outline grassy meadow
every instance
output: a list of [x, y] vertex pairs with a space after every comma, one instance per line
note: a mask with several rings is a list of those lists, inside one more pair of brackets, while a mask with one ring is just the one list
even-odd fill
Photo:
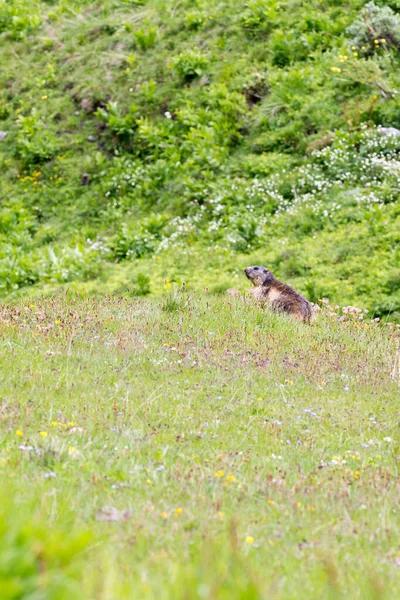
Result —
[[0, 357], [3, 375], [0, 381], [2, 431], [0, 449], [0, 586], [2, 600], [137, 599], [276, 599], [329, 598], [392, 599], [400, 594], [400, 558], [398, 405], [400, 378], [399, 329], [361, 320], [358, 314], [343, 322], [324, 307], [315, 323], [307, 325], [262, 310], [250, 300], [174, 290], [158, 299], [82, 298], [63, 292], [49, 298], [3, 305], [0, 310]]
[[[400, 481], [399, 477], [400, 295], [400, 0], [0, 0], [0, 577], [0, 600], [225, 600], [394, 599], [400, 597]], [[242, 268], [263, 263], [280, 279], [322, 306], [317, 321], [308, 326], [263, 310], [244, 296], [227, 296], [226, 289], [249, 290]]]

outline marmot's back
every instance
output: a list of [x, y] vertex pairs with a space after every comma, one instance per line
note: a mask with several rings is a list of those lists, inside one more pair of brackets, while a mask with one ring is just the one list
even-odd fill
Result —
[[245, 273], [248, 278], [256, 288], [253, 292], [253, 296], [258, 300], [270, 306], [271, 309], [278, 312], [284, 312], [292, 315], [296, 318], [307, 323], [311, 320], [313, 313], [311, 303], [303, 296], [287, 285], [275, 279], [271, 272], [264, 267], [259, 266], [245, 268]]

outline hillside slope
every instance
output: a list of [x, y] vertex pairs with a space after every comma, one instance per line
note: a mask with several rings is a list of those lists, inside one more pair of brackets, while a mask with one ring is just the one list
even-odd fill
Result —
[[185, 281], [188, 286], [220, 291], [232, 286], [244, 265], [260, 261], [315, 300], [325, 295], [341, 304], [357, 303], [379, 315], [400, 313], [400, 218], [399, 195], [400, 108], [399, 93], [400, 6], [398, 2], [269, 0], [197, 1], [74, 1], [0, 0], [0, 47], [3, 61], [0, 76], [0, 162], [3, 175], [0, 182], [0, 293], [4, 296], [42, 293], [63, 284], [93, 292], [115, 291], [132, 295], [162, 292], [170, 281]]

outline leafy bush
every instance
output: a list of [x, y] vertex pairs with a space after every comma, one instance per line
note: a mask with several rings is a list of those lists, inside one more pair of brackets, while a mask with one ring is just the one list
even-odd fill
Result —
[[366, 54], [371, 54], [378, 50], [381, 46], [384, 48], [392, 46], [399, 50], [400, 46], [400, 16], [396, 15], [390, 7], [386, 6], [377, 6], [373, 0], [365, 5], [356, 21], [347, 29], [347, 34], [350, 36], [352, 44]]
[[241, 18], [241, 23], [247, 32], [252, 36], [259, 34], [260, 32], [265, 33], [270, 32], [277, 17], [278, 11], [278, 4], [276, 0], [250, 0], [246, 3], [246, 7]]
[[40, 2], [36, 0], [0, 0], [0, 32], [8, 32], [14, 37], [23, 37], [26, 33], [39, 26], [41, 22], [40, 9]]
[[209, 65], [209, 61], [206, 55], [197, 50], [190, 50], [180, 53], [174, 60], [173, 58], [172, 65], [175, 71], [183, 82], [188, 83], [201, 76]]
[[137, 115], [137, 107], [134, 103], [130, 105], [128, 113], [124, 115], [119, 107], [117, 102], [108, 102], [105, 108], [98, 108], [95, 115], [106, 123], [112, 132], [122, 140], [129, 141], [137, 127], [136, 121]]
[[129, 259], [134, 257], [139, 258], [151, 253], [155, 250], [155, 237], [149, 233], [143, 232], [137, 232], [136, 227], [134, 231], [125, 223], [123, 223], [120, 230], [113, 239], [111, 249], [117, 260]]
[[151, 48], [156, 44], [157, 38], [157, 27], [150, 27], [148, 28], [144, 27], [140, 29], [135, 31], [134, 32], [135, 43], [141, 50], [147, 50]]
[[39, 117], [34, 109], [29, 116], [20, 116], [17, 120], [16, 153], [18, 157], [22, 159], [26, 166], [44, 163], [52, 158], [58, 152], [58, 144], [57, 139], [54, 134]]

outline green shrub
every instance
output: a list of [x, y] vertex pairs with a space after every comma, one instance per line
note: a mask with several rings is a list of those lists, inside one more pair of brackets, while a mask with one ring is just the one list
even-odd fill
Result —
[[275, 0], [249, 0], [241, 17], [241, 23], [243, 27], [250, 36], [254, 36], [260, 33], [267, 33], [271, 31], [278, 14], [278, 2]]
[[198, 30], [203, 26], [207, 19], [206, 15], [199, 11], [189, 11], [185, 16], [185, 21], [186, 27], [190, 30]]
[[351, 38], [351, 42], [356, 48], [361, 50], [366, 55], [374, 53], [381, 47], [386, 48], [392, 46], [399, 50], [400, 46], [400, 16], [395, 14], [391, 8], [387, 6], [377, 6], [373, 0], [364, 6], [359, 16], [347, 30], [347, 34]]
[[125, 260], [123, 259], [139, 258], [154, 252], [156, 241], [155, 237], [145, 231], [132, 230], [126, 223], [123, 223], [118, 233], [114, 237], [111, 248], [113, 254], [118, 261]]
[[209, 60], [207, 56], [198, 50], [190, 50], [181, 53], [173, 59], [172, 64], [175, 71], [183, 82], [188, 83], [201, 76], [205, 71], [209, 64]]
[[40, 2], [36, 0], [0, 0], [0, 32], [8, 32], [14, 37], [22, 37], [28, 32], [39, 26], [41, 22], [40, 9]]
[[147, 50], [151, 48], [156, 44], [158, 33], [157, 27], [151, 27], [147, 28], [143, 26], [141, 29], [134, 31], [135, 45], [142, 50]]
[[37, 114], [34, 109], [29, 116], [20, 116], [17, 120], [16, 151], [16, 155], [24, 162], [26, 166], [40, 164], [50, 160], [57, 152], [59, 148], [59, 144], [57, 138], [42, 119]]
[[129, 141], [137, 128], [136, 120], [138, 116], [138, 110], [136, 104], [131, 104], [128, 113], [124, 114], [119, 107], [117, 102], [108, 102], [105, 108], [98, 108], [95, 114], [96, 116], [107, 124], [113, 134], [117, 136], [122, 140]]

